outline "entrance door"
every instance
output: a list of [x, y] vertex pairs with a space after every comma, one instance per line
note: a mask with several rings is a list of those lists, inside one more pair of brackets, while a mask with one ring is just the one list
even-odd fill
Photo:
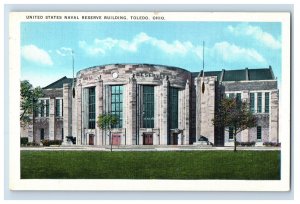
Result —
[[94, 134], [89, 134], [89, 145], [94, 145]]
[[151, 133], [144, 133], [143, 141], [143, 145], [153, 145], [153, 134]]
[[112, 145], [120, 145], [121, 143], [121, 136], [118, 134], [112, 134]]

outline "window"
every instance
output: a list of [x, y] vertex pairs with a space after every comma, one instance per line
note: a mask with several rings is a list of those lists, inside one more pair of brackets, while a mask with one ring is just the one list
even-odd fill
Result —
[[262, 112], [262, 93], [257, 93], [257, 112], [260, 113]]
[[143, 86], [143, 127], [146, 128], [154, 128], [154, 86]]
[[233, 138], [233, 127], [229, 127], [229, 139], [232, 140]]
[[228, 95], [230, 99], [232, 99], [236, 96], [235, 95], [234, 93], [229, 93], [229, 95]]
[[64, 139], [64, 129], [62, 127], [62, 142]]
[[173, 129], [178, 128], [178, 88], [170, 87], [169, 92], [169, 123], [170, 129]]
[[46, 117], [49, 117], [49, 99], [46, 99]]
[[236, 101], [239, 108], [241, 108], [242, 103], [241, 94], [242, 93], [237, 93], [236, 96]]
[[44, 100], [41, 100], [41, 104], [40, 117], [44, 117], [44, 108], [45, 110]]
[[95, 111], [95, 87], [91, 87], [93, 88], [89, 88], [88, 93], [89, 94], [88, 99], [88, 128], [91, 129], [95, 129], [96, 114]]
[[55, 114], [57, 117], [61, 116], [61, 111], [60, 110], [61, 108], [60, 99], [55, 99]]
[[250, 109], [253, 114], [255, 111], [255, 94], [254, 93], [250, 93]]
[[267, 91], [265, 94], [265, 113], [269, 113], [269, 94]]
[[262, 131], [261, 126], [257, 126], [257, 140], [261, 140], [262, 138]]
[[111, 114], [116, 116], [118, 119], [117, 124], [114, 125], [113, 128], [122, 128], [123, 116], [123, 86], [121, 85], [117, 85], [119, 86], [111, 86]]
[[40, 105], [39, 112], [38, 112], [36, 116], [38, 116], [38, 113], [40, 114], [40, 117], [49, 117], [49, 99], [42, 99], [44, 100], [40, 100]]

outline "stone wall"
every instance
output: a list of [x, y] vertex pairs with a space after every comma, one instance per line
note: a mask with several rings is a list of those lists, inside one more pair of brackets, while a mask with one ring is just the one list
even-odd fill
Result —
[[[210, 143], [214, 144], [215, 136], [215, 128], [213, 125], [212, 120], [214, 119], [215, 113], [215, 99], [216, 87], [217, 77], [211, 76], [208, 77], [200, 77], [196, 79], [196, 95], [197, 99], [196, 104], [196, 139], [197, 142], [201, 135], [202, 136], [206, 137], [209, 141]], [[204, 82], [204, 86], [203, 84], [202, 82]]]

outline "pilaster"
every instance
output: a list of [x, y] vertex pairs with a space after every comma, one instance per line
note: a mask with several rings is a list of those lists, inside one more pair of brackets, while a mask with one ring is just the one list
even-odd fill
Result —
[[198, 141], [201, 135], [201, 93], [202, 95], [201, 88], [201, 79], [199, 78], [195, 78], [196, 94], [196, 142]]
[[185, 101], [185, 106], [184, 111], [185, 109], [184, 118], [185, 125], [184, 132], [184, 138], [183, 143], [184, 145], [188, 145], [189, 144], [190, 130], [190, 98], [190, 84], [188, 80], [187, 80], [184, 93], [185, 95], [184, 99]]
[[101, 78], [99, 78], [96, 84], [95, 93], [96, 91], [96, 122], [95, 126], [96, 132], [96, 144], [99, 145], [104, 145], [102, 144], [103, 138], [103, 131], [98, 127], [97, 123], [97, 119], [100, 114], [103, 114], [103, 82]]
[[67, 136], [71, 136], [72, 134], [72, 92], [71, 85], [69, 84], [64, 84], [63, 87], [63, 113], [64, 113], [63, 118], [64, 140], [64, 142], [67, 142]]
[[279, 110], [278, 95], [278, 90], [274, 90], [276, 91], [271, 91], [270, 96], [271, 94], [270, 107], [270, 124], [269, 141], [272, 142], [277, 142], [279, 141], [278, 134], [278, 129], [279, 119], [278, 114]]
[[[246, 129], [242, 131], [241, 134], [241, 142], [251, 142], [250, 140], [249, 133], [249, 129]], [[250, 104], [250, 92], [248, 90], [244, 90], [242, 93], [241, 98], [243, 102], [248, 102], [246, 103]]]
[[76, 88], [76, 93], [77, 109], [77, 137], [76, 135], [77, 140], [77, 144], [80, 145], [82, 144], [82, 86], [80, 83]]
[[49, 107], [49, 140], [54, 140], [56, 132], [55, 115], [55, 98], [53, 97], [54, 98], [50, 98]]
[[137, 137], [136, 126], [136, 122], [137, 118], [136, 117], [137, 105], [136, 101], [137, 101], [136, 91], [137, 86], [136, 85], [136, 80], [134, 76], [134, 74], [131, 78], [130, 76], [129, 82], [127, 85], [127, 93], [128, 99], [127, 114], [126, 141], [126, 145], [131, 145], [136, 144]]
[[167, 145], [168, 143], [168, 98], [169, 92], [168, 94], [169, 85], [169, 81], [167, 77], [165, 79], [164, 77], [163, 83], [161, 86], [161, 93], [159, 97], [160, 97], [161, 102], [160, 117], [161, 117], [160, 124], [160, 130], [161, 128], [160, 135], [160, 144], [163, 145]]

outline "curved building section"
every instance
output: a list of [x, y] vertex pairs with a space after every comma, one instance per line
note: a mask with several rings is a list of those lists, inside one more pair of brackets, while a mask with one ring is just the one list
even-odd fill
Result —
[[[89, 68], [78, 72], [76, 79], [76, 98], [74, 118], [72, 126], [77, 128], [73, 128], [73, 135], [77, 135], [77, 143], [85, 145], [107, 145], [111, 143], [115, 145], [175, 145], [179, 144], [186, 145], [190, 143], [189, 137], [190, 133], [189, 120], [189, 98], [191, 75], [188, 71], [179, 68], [156, 65], [132, 64], [121, 65], [117, 64]], [[111, 139], [107, 131], [99, 129], [96, 124], [98, 114], [112, 114], [118, 117], [118, 123], [112, 128]]]

